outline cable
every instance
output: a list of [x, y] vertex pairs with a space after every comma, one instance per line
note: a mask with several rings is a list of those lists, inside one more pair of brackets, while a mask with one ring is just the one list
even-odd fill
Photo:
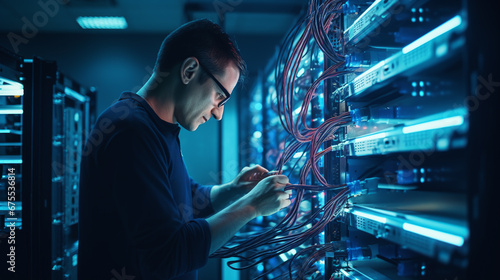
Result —
[[[317, 96], [316, 89], [323, 82], [352, 72], [337, 70], [345, 65], [344, 56], [336, 52], [328, 37], [332, 20], [339, 19], [343, 1], [325, 0], [327, 1], [311, 0], [304, 16], [297, 21], [285, 38], [278, 55], [275, 73], [277, 111], [281, 125], [291, 138], [286, 143], [275, 169], [278, 174], [282, 174], [283, 168], [297, 152], [303, 149], [301, 156], [290, 169], [290, 176], [308, 149], [310, 157], [301, 169], [298, 183], [286, 186], [285, 190], [293, 190], [294, 197], [285, 217], [274, 226], [259, 233], [245, 234], [238, 234], [224, 246], [210, 256], [219, 258], [236, 257], [240, 259], [227, 262], [231, 268], [240, 270], [249, 268], [300, 246], [323, 230], [325, 226], [341, 214], [351, 192], [348, 184], [338, 185], [329, 184], [320, 172], [317, 163], [321, 157], [332, 151], [332, 147], [321, 150], [324, 142], [335, 139], [335, 131], [351, 122], [350, 114], [346, 113], [327, 119], [317, 127], [309, 127], [307, 123], [307, 113], [312, 99]], [[304, 57], [312, 51], [311, 43], [313, 39], [328, 60], [333, 62], [307, 89], [299, 107], [298, 114], [294, 113], [297, 98], [295, 90], [298, 84], [298, 71]], [[319, 209], [310, 212], [308, 216], [301, 214], [300, 205], [307, 192], [319, 192], [324, 191], [333, 192], [334, 196]], [[309, 274], [316, 260], [329, 248], [326, 243], [321, 246], [314, 246], [303, 249], [299, 255], [311, 253], [298, 270]], [[307, 185], [308, 174], [314, 175], [321, 185]], [[289, 276], [292, 277], [292, 270], [297, 254], [289, 263]], [[258, 276], [258, 279], [277, 269], [280, 265]], [[304, 275], [294, 275], [301, 279]], [[234, 266], [240, 263], [240, 267]]]

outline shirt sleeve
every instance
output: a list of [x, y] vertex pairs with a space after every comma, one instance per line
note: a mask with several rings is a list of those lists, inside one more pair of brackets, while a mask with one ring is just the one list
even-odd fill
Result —
[[211, 233], [207, 221], [203, 219], [195, 219], [186, 222], [183, 218], [172, 192], [172, 187], [168, 179], [168, 151], [164, 151], [158, 138], [144, 124], [133, 124], [132, 128], [123, 129], [115, 134], [106, 147], [103, 157], [103, 164], [108, 166], [109, 173], [102, 176], [112, 176], [111, 180], [113, 197], [110, 203], [114, 203], [127, 234], [137, 249], [138, 253], [137, 259], [139, 267], [143, 274], [155, 279], [169, 279], [199, 268], [205, 265], [208, 259], [211, 242]]
[[193, 212], [195, 217], [199, 218], [203, 218], [207, 217], [211, 215], [215, 212], [212, 205], [210, 197], [210, 193], [213, 185], [200, 185], [190, 177], [193, 205], [194, 210]]

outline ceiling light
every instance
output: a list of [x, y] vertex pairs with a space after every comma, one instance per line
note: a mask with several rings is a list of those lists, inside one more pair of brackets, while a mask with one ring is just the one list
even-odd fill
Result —
[[107, 16], [103, 17], [89, 16], [79, 17], [77, 19], [78, 24], [84, 29], [126, 29], [128, 25], [124, 17], [115, 17]]

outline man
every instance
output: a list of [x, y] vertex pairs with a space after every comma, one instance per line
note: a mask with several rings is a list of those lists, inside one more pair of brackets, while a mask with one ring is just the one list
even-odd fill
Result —
[[266, 176], [268, 171], [262, 167], [244, 168], [232, 182], [216, 186], [202, 186], [194, 182], [188, 175], [181, 156], [178, 135], [181, 126], [192, 132], [213, 116], [218, 120], [222, 119], [224, 106], [246, 67], [235, 44], [219, 26], [207, 20], [198, 20], [182, 26], [166, 37], [159, 52], [154, 72], [149, 80], [137, 93], [125, 92], [118, 101], [101, 114], [90, 134], [82, 155], [82, 167], [80, 193], [79, 249], [78, 272], [80, 280], [115, 279], [197, 279], [196, 270], [205, 265], [209, 254], [214, 252], [229, 240], [247, 222], [259, 215], [269, 215], [290, 204], [289, 193], [283, 190], [289, 179], [284, 175]]

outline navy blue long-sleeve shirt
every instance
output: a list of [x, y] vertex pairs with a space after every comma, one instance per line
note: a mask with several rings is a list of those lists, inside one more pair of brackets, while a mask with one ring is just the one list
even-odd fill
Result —
[[196, 183], [189, 177], [182, 158], [178, 135], [181, 128], [176, 124], [172, 124], [161, 120], [146, 101], [135, 93], [127, 92], [121, 94], [120, 99], [101, 114], [89, 136], [82, 154], [82, 165], [79, 204], [79, 233], [78, 280], [114, 279], [118, 280], [197, 279], [196, 270], [207, 263], [211, 241], [211, 234], [207, 220], [198, 217], [206, 217], [214, 212], [210, 202], [210, 186], [203, 186]]

